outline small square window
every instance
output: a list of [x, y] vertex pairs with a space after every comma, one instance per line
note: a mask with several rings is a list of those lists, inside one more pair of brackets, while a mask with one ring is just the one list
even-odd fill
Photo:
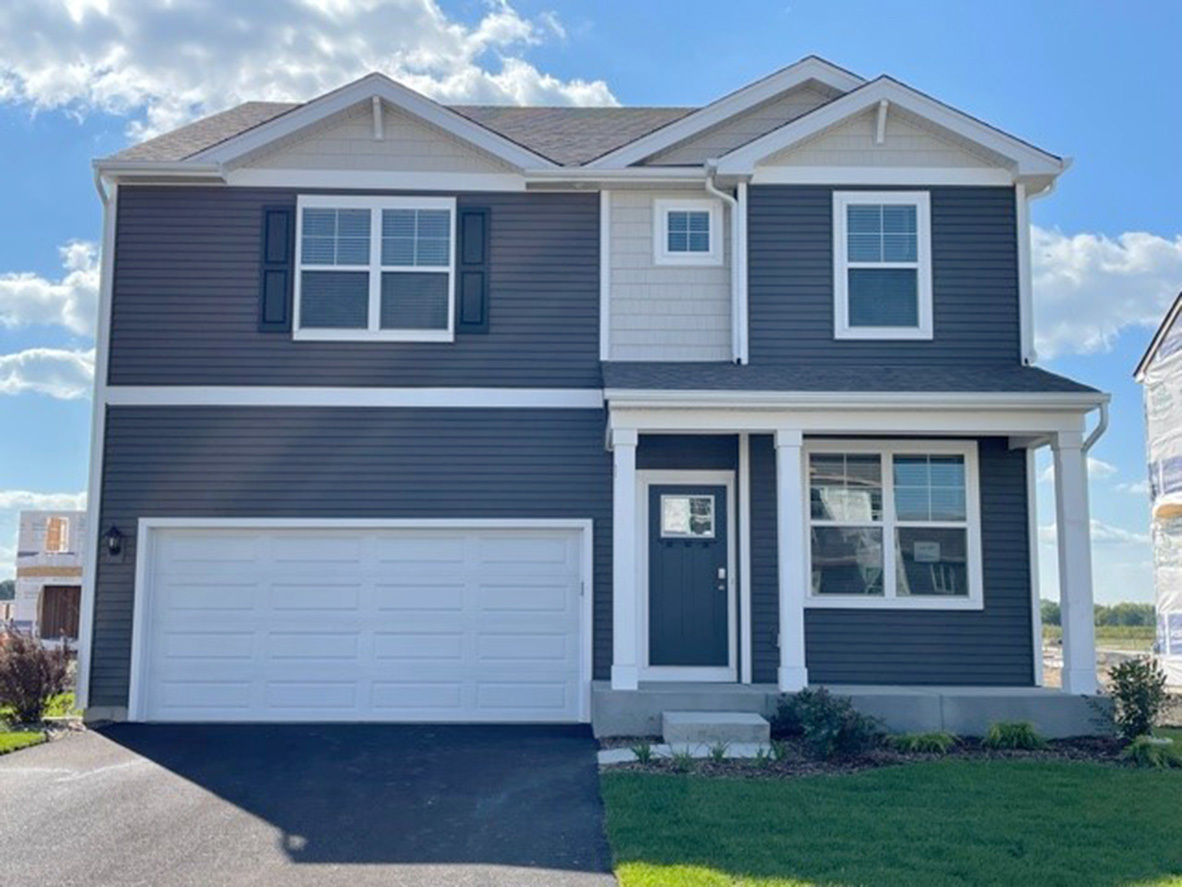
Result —
[[714, 496], [661, 495], [661, 538], [713, 538], [715, 534], [714, 519]]
[[653, 217], [654, 263], [658, 265], [717, 265], [722, 263], [721, 238], [721, 204], [712, 200], [655, 200]]

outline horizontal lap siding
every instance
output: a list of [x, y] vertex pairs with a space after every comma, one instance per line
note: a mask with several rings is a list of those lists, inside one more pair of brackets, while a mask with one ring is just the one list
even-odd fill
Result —
[[750, 359], [753, 364], [829, 360], [858, 364], [911, 364], [1017, 363], [1020, 346], [1014, 190], [1001, 187], [940, 187], [930, 189], [933, 280], [934, 339], [930, 341], [859, 341], [834, 339], [832, 200], [834, 188], [826, 186], [752, 186], [749, 193], [749, 281]]
[[[853, 610], [806, 610], [806, 662], [812, 682], [883, 684], [1032, 685], [1033, 663], [1025, 452], [1009, 449], [1004, 439], [980, 440], [984, 608], [980, 611]], [[752, 551], [754, 664], [756, 680], [775, 681], [779, 653], [776, 643], [778, 628], [774, 449], [769, 436], [752, 439]]]
[[263, 205], [295, 205], [296, 192], [275, 189], [128, 187], [120, 189], [109, 376], [111, 384], [418, 386], [599, 387], [598, 198], [593, 194], [472, 194], [459, 197], [459, 205], [491, 207], [490, 332], [458, 336], [454, 343], [294, 342], [290, 334], [258, 332], [261, 213]]
[[603, 446], [604, 417], [596, 410], [267, 409], [154, 407], [108, 409], [101, 527], [118, 526], [129, 539], [124, 563], [101, 563], [97, 579], [91, 702], [102, 707], [127, 705], [137, 522], [142, 517], [426, 518], [561, 518], [594, 520], [594, 653], [596, 677], [606, 677], [611, 656], [611, 461]]

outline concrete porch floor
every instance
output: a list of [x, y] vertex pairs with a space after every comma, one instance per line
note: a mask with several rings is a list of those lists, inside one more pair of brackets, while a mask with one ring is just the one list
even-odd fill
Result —
[[[1047, 687], [895, 686], [825, 684], [831, 693], [850, 697], [857, 710], [880, 719], [891, 732], [921, 732], [946, 731], [965, 736], [982, 736], [991, 724], [1000, 721], [1030, 721], [1044, 737], [1057, 738], [1107, 733], [1108, 701], [1101, 697], [1072, 696]], [[665, 711], [708, 711], [755, 712], [766, 716], [773, 713], [780, 693], [775, 684], [684, 683], [642, 682], [637, 691], [613, 690], [607, 680], [592, 683], [592, 726], [596, 737], [658, 735], [661, 731], [661, 714]]]

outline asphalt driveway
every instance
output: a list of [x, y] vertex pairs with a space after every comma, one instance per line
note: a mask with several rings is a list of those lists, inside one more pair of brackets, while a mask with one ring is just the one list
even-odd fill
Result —
[[246, 725], [174, 726], [120, 725], [64, 739], [0, 758], [0, 883], [82, 885], [369, 885], [546, 885], [550, 887], [604, 887], [615, 884], [604, 834], [593, 741], [587, 728], [494, 726], [345, 725], [282, 726]]

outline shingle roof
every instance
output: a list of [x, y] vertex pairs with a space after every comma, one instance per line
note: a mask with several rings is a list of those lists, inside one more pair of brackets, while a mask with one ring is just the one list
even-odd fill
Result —
[[[607, 153], [690, 113], [693, 108], [648, 108], [476, 106], [452, 106], [454, 111], [520, 145], [561, 165], [579, 165]], [[223, 112], [215, 114], [116, 153], [111, 159], [166, 162], [183, 160], [273, 119], [301, 105], [291, 103], [247, 102]]]
[[610, 362], [603, 365], [604, 386], [608, 389], [687, 391], [691, 390], [799, 392], [992, 393], [1099, 393], [1096, 389], [1038, 368], [1025, 366], [917, 365], [911, 366], [789, 365], [744, 366], [724, 363]]

